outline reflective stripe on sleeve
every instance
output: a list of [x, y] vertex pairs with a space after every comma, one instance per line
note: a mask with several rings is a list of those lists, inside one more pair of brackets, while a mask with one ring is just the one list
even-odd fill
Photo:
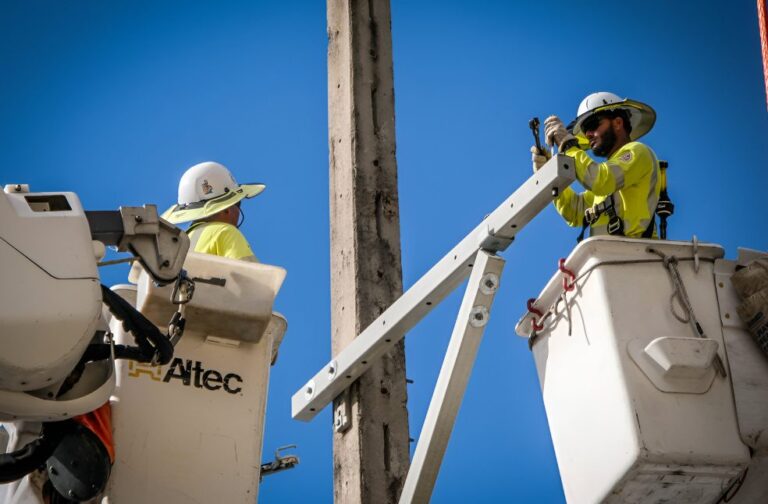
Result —
[[599, 175], [599, 166], [596, 162], [592, 161], [586, 168], [584, 175], [584, 179], [581, 181], [585, 188], [592, 190], [594, 185], [596, 182]]
[[614, 178], [615, 186], [615, 190], [623, 189], [625, 180], [624, 177], [624, 172], [621, 166], [609, 161], [605, 163], [607, 165]]
[[583, 215], [585, 210], [584, 199], [582, 195], [575, 195], [575, 197], [571, 198], [569, 204], [570, 202], [570, 210], [573, 214], [578, 215]]
[[[605, 177], [600, 185], [605, 187], [611, 178], [613, 180], [613, 190], [608, 192], [613, 192], [624, 187], [625, 178], [624, 176], [624, 172], [621, 166], [610, 161], [606, 161], [603, 165], [607, 168], [608, 173], [607, 174], [610, 178]], [[593, 191], [600, 175], [601, 165], [593, 161], [587, 165], [582, 183], [586, 189]]]

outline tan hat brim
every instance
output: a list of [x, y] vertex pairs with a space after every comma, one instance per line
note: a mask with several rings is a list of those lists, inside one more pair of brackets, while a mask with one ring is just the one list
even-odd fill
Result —
[[182, 223], [202, 219], [211, 216], [236, 204], [241, 200], [254, 197], [261, 193], [267, 187], [263, 184], [241, 184], [236, 190], [228, 192], [220, 196], [207, 200], [186, 205], [174, 205], [163, 213], [162, 218], [174, 224]]
[[629, 111], [632, 128], [629, 138], [633, 141], [637, 140], [646, 134], [653, 128], [656, 118], [656, 114], [653, 108], [646, 104], [634, 100], [626, 99], [622, 101], [598, 107], [577, 117], [569, 126], [573, 134], [581, 141], [584, 137], [584, 133], [581, 129], [583, 123], [586, 119], [599, 112], [604, 111], [618, 109], [624, 109]]

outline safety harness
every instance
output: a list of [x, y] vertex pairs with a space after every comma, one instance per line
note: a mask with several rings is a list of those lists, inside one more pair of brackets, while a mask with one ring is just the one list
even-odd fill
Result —
[[[625, 236], [624, 222], [618, 215], [615, 203], [614, 192], [603, 201], [585, 210], [580, 234], [577, 238], [577, 242], [582, 242], [587, 228], [594, 225], [603, 214], [608, 215], [609, 219], [607, 229], [609, 235], [620, 236]], [[660, 222], [659, 233], [661, 239], [666, 239], [667, 220], [674, 212], [674, 205], [668, 197], [666, 172], [668, 161], [659, 161], [660, 173], [660, 196], [654, 214], [659, 216]], [[652, 216], [650, 223], [641, 236], [643, 238], [652, 238], [655, 227], [655, 216]]]

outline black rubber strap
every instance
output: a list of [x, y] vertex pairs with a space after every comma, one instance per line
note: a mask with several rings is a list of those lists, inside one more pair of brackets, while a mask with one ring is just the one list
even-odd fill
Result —
[[586, 231], [589, 226], [589, 223], [586, 217], [587, 216], [583, 217], [583, 218], [581, 231], [577, 238], [577, 243], [580, 243], [583, 239]]
[[624, 221], [617, 215], [615, 203], [614, 194], [611, 194], [608, 199], [610, 200], [610, 204], [607, 205], [605, 211], [609, 217], [608, 230], [609, 234], [615, 236], [625, 236]]
[[641, 238], [652, 238], [655, 227], [655, 219], [653, 215], [651, 218], [651, 222], [643, 233]]

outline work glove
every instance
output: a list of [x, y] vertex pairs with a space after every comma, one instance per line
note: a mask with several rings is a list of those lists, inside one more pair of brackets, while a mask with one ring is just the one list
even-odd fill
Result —
[[559, 117], [552, 115], [547, 118], [544, 122], [546, 143], [550, 146], [557, 145], [559, 152], [563, 152], [563, 147], [566, 142], [575, 143], [576, 139], [566, 128], [562, 121]]
[[551, 158], [551, 154], [546, 149], [542, 149], [544, 153], [543, 155], [536, 146], [537, 145], [533, 145], [530, 150], [533, 169], [534, 174], [538, 170]]

